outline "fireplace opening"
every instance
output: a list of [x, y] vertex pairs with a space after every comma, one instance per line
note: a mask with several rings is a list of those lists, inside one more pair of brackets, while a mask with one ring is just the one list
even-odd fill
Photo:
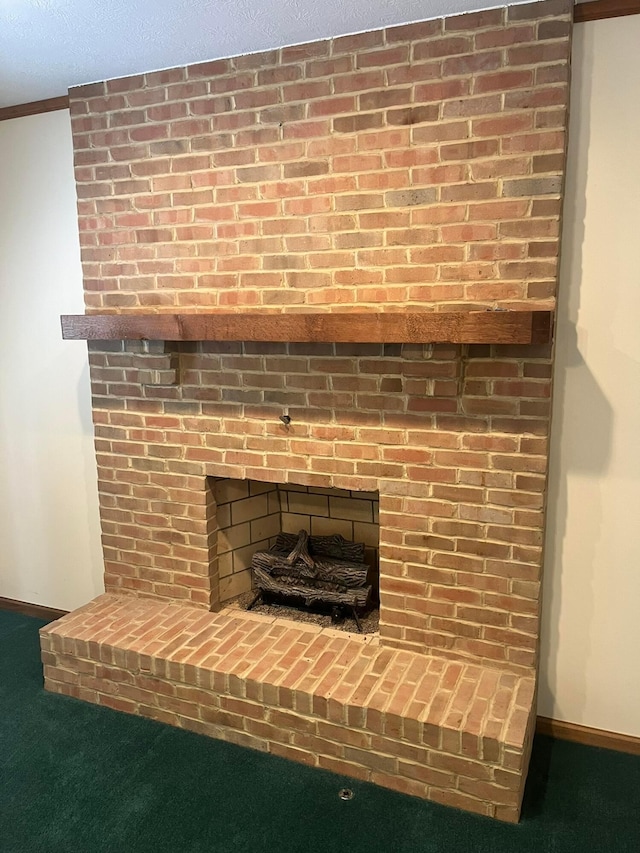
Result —
[[[272, 483], [250, 480], [213, 478], [213, 492], [216, 506], [218, 571], [220, 580], [220, 601], [226, 605], [246, 609], [250, 607], [257, 613], [370, 633], [378, 630], [379, 592], [379, 494], [375, 492]], [[256, 577], [256, 564], [274, 563], [269, 554], [286, 559], [297, 546], [295, 557], [304, 553], [309, 564], [320, 561], [312, 573], [317, 578], [302, 594], [282, 595]], [[332, 559], [337, 566], [334, 578], [329, 575]], [[330, 592], [323, 596], [316, 591], [323, 587]], [[279, 578], [275, 586], [283, 579], [283, 572], [275, 571]]]

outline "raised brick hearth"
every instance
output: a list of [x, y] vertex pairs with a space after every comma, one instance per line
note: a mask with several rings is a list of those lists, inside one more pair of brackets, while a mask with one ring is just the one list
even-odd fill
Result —
[[[90, 359], [107, 595], [42, 630], [46, 688], [507, 820], [518, 818], [534, 724], [541, 574], [553, 345], [92, 341]], [[86, 306], [88, 313], [218, 311], [497, 310], [555, 306], [567, 112], [571, 2], [547, 0], [80, 87], [70, 92]], [[329, 520], [368, 544], [373, 567], [379, 562], [380, 634], [361, 637], [239, 611], [227, 601], [248, 587], [248, 551], [271, 540], [277, 523], [294, 532], [302, 516], [323, 533]], [[243, 504], [227, 516], [229, 488]]]
[[136, 713], [191, 730], [424, 797], [507, 820], [517, 820], [534, 718], [530, 713], [535, 687], [534, 677], [387, 648], [371, 638], [230, 609], [211, 615], [190, 607], [105, 595], [53, 625], [43, 635], [43, 657], [49, 689], [123, 711]]

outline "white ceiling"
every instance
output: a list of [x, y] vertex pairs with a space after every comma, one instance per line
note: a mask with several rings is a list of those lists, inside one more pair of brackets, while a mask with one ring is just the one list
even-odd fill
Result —
[[64, 95], [70, 86], [142, 72], [246, 53], [392, 25], [507, 4], [493, 0], [0, 0], [0, 107]]

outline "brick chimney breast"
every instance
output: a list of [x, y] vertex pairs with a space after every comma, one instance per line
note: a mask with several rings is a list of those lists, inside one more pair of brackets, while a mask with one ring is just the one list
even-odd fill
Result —
[[[506, 820], [518, 818], [533, 729], [552, 369], [552, 345], [205, 341], [181, 342], [92, 341], [89, 351], [107, 595], [43, 632], [47, 687]], [[555, 308], [566, 141], [572, 4], [567, 0], [544, 0], [77, 87], [70, 94], [86, 311], [90, 314], [222, 312], [350, 312], [378, 312]], [[220, 544], [215, 485], [223, 479], [316, 493], [343, 490], [379, 497], [380, 630], [373, 640], [301, 635], [301, 629], [227, 611], [235, 565]], [[284, 655], [293, 669], [277, 669]]]

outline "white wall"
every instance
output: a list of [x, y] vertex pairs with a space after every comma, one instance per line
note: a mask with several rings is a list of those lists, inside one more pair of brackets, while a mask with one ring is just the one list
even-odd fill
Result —
[[83, 311], [69, 112], [59, 112], [0, 122], [0, 596], [65, 609], [77, 607], [102, 591], [102, 567], [86, 346], [81, 342], [63, 342], [58, 315]]
[[[539, 712], [548, 717], [640, 736], [640, 264], [636, 256], [640, 241], [640, 110], [640, 15], [576, 26], [575, 33], [571, 128], [559, 313]], [[74, 608], [101, 590], [101, 561], [85, 347], [81, 343], [61, 341], [57, 315], [83, 311], [68, 114], [61, 112], [0, 123], [0, 450], [3, 466], [0, 482], [0, 595], [61, 608]]]
[[539, 711], [544, 716], [640, 736], [640, 260], [640, 15], [578, 25], [574, 31], [572, 100], [557, 339], [544, 600], [542, 659]]

